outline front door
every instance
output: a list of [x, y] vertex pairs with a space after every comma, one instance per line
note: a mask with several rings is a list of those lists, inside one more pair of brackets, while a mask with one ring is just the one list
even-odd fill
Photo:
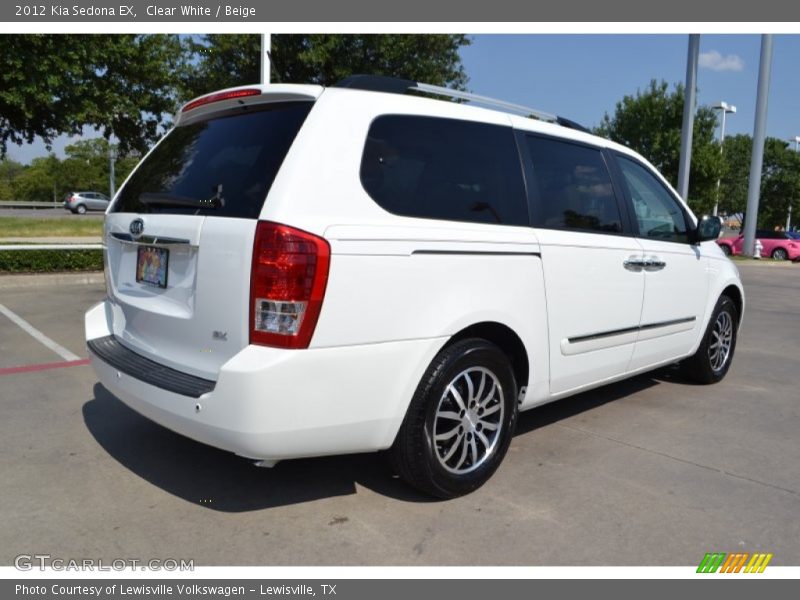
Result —
[[640, 328], [630, 370], [637, 370], [683, 357], [689, 353], [700, 336], [707, 302], [709, 276], [707, 259], [701, 256], [699, 247], [690, 243], [689, 234], [691, 223], [683, 206], [666, 185], [645, 165], [627, 156], [615, 154], [624, 186], [635, 216], [635, 225], [638, 229], [638, 240], [644, 251], [644, 299]]

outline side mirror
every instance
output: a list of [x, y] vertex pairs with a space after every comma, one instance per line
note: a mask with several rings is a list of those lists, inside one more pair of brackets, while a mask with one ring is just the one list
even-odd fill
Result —
[[721, 217], [717, 217], [706, 215], [699, 220], [693, 236], [693, 243], [699, 243], [705, 241], [714, 240], [718, 239], [722, 231], [722, 221]]

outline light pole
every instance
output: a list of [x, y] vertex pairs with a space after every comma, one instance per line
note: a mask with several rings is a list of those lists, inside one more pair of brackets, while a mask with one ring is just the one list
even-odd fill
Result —
[[261, 68], [261, 83], [266, 84], [270, 83], [271, 57], [271, 34], [267, 33], [261, 33], [261, 60], [260, 64]]
[[[713, 106], [712, 107], [713, 109], [721, 111], [720, 138], [720, 153], [723, 154], [725, 135], [726, 116], [728, 113], [735, 114], [736, 112], [736, 107], [723, 101], [721, 101]], [[718, 214], [721, 178], [718, 178], [715, 202], [713, 213], [714, 217]]]
[[744, 238], [742, 253], [746, 256], [753, 257], [755, 251], [756, 233], [762, 174], [764, 145], [765, 145], [767, 113], [772, 61], [773, 39], [771, 34], [762, 34], [761, 39], [761, 46], [754, 127], [750, 172], [748, 183], [748, 192], [746, 213], [743, 231]]
[[686, 77], [685, 97], [681, 136], [678, 181], [678, 193], [684, 200], [688, 201], [694, 118], [697, 86], [697, 75], [699, 54], [700, 34], [690, 34], [688, 47]]
[[109, 182], [110, 194], [109, 198], [113, 200], [115, 193], [115, 168], [116, 150], [109, 142]]
[[[785, 230], [790, 232], [791, 227], [792, 205], [790, 201], [788, 208], [786, 225]], [[800, 148], [800, 136], [794, 136], [795, 148], [796, 153]]]

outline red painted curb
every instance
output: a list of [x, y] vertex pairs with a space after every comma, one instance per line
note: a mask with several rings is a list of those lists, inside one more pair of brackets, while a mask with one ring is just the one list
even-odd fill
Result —
[[66, 361], [60, 362], [39, 364], [5, 368], [0, 368], [0, 376], [7, 375], [29, 372], [33, 372], [54, 369], [86, 365], [90, 363], [90, 358], [71, 361]]

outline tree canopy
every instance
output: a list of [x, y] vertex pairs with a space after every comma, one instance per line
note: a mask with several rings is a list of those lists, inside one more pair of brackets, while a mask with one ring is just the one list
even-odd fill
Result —
[[[222, 88], [260, 81], [260, 36], [256, 34], [215, 34], [203, 36], [149, 35], [0, 35], [0, 53], [5, 59], [0, 75], [0, 157], [5, 156], [9, 143], [31, 143], [37, 135], [49, 146], [57, 135], [80, 135], [84, 127], [95, 128], [106, 139], [116, 136], [121, 154], [144, 150], [163, 134], [175, 110], [189, 98]], [[459, 48], [470, 43], [465, 35], [377, 35], [290, 34], [272, 36], [272, 80], [278, 82], [330, 84], [353, 73], [381, 74], [418, 79], [463, 89], [468, 79], [460, 61]]]
[[[653, 80], [644, 91], [638, 90], [635, 95], [626, 95], [617, 104], [613, 115], [606, 114], [594, 132], [631, 148], [644, 155], [675, 187], [678, 177], [681, 133], [684, 103], [684, 88], [678, 83], [671, 92], [667, 83]], [[699, 212], [709, 212], [717, 197], [717, 182], [722, 172], [723, 162], [719, 145], [715, 140], [716, 116], [713, 110], [707, 106], [697, 107], [694, 123], [689, 195], [689, 202], [693, 209]]]
[[[800, 156], [786, 141], [769, 137], [765, 142], [760, 195], [758, 227], [771, 228], [785, 223], [790, 204], [795, 215], [800, 218]], [[724, 168], [721, 186], [721, 209], [731, 213], [744, 212], [746, 208], [750, 165], [752, 149], [752, 136], [740, 134], [726, 137], [724, 144]]]
[[[446, 34], [402, 35], [283, 34], [271, 36], [271, 81], [286, 83], [311, 83], [330, 85], [352, 74], [368, 74], [396, 76], [464, 90], [468, 79], [460, 60], [459, 49], [471, 42], [467, 36]], [[222, 88], [253, 83], [260, 81], [260, 36], [256, 34], [213, 34], [187, 40], [184, 45], [192, 58], [186, 62], [182, 85], [183, 94], [186, 99]]]
[[178, 37], [170, 35], [2, 35], [0, 39], [0, 54], [5, 62], [0, 72], [0, 156], [5, 155], [8, 143], [30, 143], [38, 135], [49, 145], [56, 136], [63, 134], [80, 134], [84, 126], [97, 128], [106, 138], [115, 135], [123, 154], [133, 149], [142, 151], [163, 133], [164, 115], [173, 112], [177, 101], [176, 73], [180, 70], [184, 57]]
[[[95, 191], [109, 193], [109, 143], [103, 137], [79, 141], [66, 147], [64, 160], [52, 155], [33, 159], [30, 165], [24, 166], [9, 160], [0, 161], [0, 200], [35, 201], [59, 200], [67, 193], [74, 191]], [[137, 153], [117, 158], [115, 165], [115, 185], [118, 187], [140, 159]]]

